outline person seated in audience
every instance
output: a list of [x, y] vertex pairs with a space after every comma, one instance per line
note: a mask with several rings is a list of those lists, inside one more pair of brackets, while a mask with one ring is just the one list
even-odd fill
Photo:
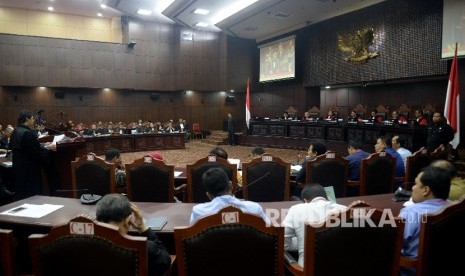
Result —
[[144, 133], [156, 133], [156, 131], [155, 124], [153, 122], [149, 121], [148, 123], [148, 127], [146, 127]]
[[359, 116], [358, 116], [356, 111], [354, 110], [352, 110], [349, 117], [348, 118], [348, 122], [359, 122], [357, 121], [361, 120]]
[[164, 133], [165, 131], [160, 121], [157, 121], [155, 124], [156, 129], [158, 133]]
[[404, 177], [405, 175], [405, 169], [403, 160], [399, 153], [392, 148], [392, 141], [390, 137], [388, 136], [382, 136], [377, 139], [377, 141], [375, 145], [375, 152], [378, 153], [382, 151], [384, 151], [396, 159], [395, 174], [396, 177]]
[[313, 120], [311, 117], [309, 112], [307, 110], [304, 114], [303, 118], [302, 116], [302, 121], [309, 121]]
[[409, 150], [405, 148], [406, 142], [407, 144], [407, 140], [404, 136], [400, 135], [396, 135], [392, 137], [392, 148], [397, 151], [402, 158], [404, 164], [404, 168], [406, 168], [407, 158], [410, 156], [412, 156], [412, 152]]
[[393, 110], [392, 113], [392, 120], [391, 118], [392, 123], [397, 124], [407, 124], [408, 122], [405, 116], [399, 114], [399, 113], [397, 110]]
[[97, 136], [98, 134], [97, 129], [97, 125], [94, 123], [92, 124], [90, 129], [88, 128], [85, 129], [83, 135], [90, 136]]
[[[450, 176], [449, 172], [441, 168], [429, 166], [419, 173], [415, 180], [415, 184], [412, 188], [412, 198], [413, 204], [406, 206], [400, 210], [399, 217], [404, 218], [405, 224], [403, 239], [403, 244], [401, 252], [403, 256], [414, 258], [418, 258], [418, 250], [420, 230], [422, 223], [422, 215], [428, 213], [432, 213], [436, 212], [445, 206], [449, 204], [447, 200], [449, 195], [450, 187]], [[401, 275], [415, 275], [415, 272], [407, 269], [401, 269]]]
[[371, 113], [370, 118], [369, 120], [374, 123], [381, 123], [383, 122], [383, 118], [382, 116], [377, 114], [377, 110], [372, 110]]
[[286, 110], [285, 112], [284, 110], [283, 115], [280, 119], [285, 120], [292, 120], [292, 116], [291, 118]]
[[325, 119], [325, 120], [330, 121], [334, 121], [336, 119], [332, 110], [329, 110], [326, 118]]
[[370, 154], [371, 153], [366, 152], [361, 149], [361, 142], [357, 139], [352, 139], [348, 141], [347, 145], [347, 149], [349, 154], [346, 158], [349, 162], [349, 180], [359, 180], [360, 178], [360, 170], [361, 160], [367, 158]]
[[457, 170], [454, 164], [446, 160], [435, 160], [430, 164], [431, 166], [440, 168], [444, 169], [449, 172], [450, 177], [451, 179], [451, 183], [449, 195], [448, 199], [451, 200], [459, 200], [464, 194], [465, 196], [465, 179], [461, 178], [462, 177], [457, 176]]
[[418, 109], [416, 110], [415, 111], [415, 115], [416, 121], [415, 119], [416, 124], [424, 126], [428, 125], [428, 122], [425, 116], [423, 115], [423, 111]]
[[190, 224], [194, 224], [198, 220], [203, 217], [214, 214], [228, 206], [233, 206], [240, 209], [244, 212], [254, 214], [261, 217], [269, 225], [270, 221], [262, 208], [258, 203], [237, 199], [232, 193], [232, 184], [227, 175], [224, 169], [217, 167], [208, 169], [203, 175], [202, 180], [203, 184], [207, 192], [207, 196], [212, 200], [210, 202], [202, 203], [194, 206], [191, 213]]
[[11, 148], [9, 147], [11, 134], [13, 133], [14, 128], [11, 126], [7, 126], [2, 135], [0, 141], [0, 153], [5, 153]]
[[[307, 177], [307, 161], [310, 161], [314, 159], [319, 155], [326, 153], [326, 146], [323, 142], [315, 141], [311, 141], [308, 147], [307, 155], [301, 165], [302, 167], [297, 174], [295, 181], [299, 184], [304, 184]], [[292, 194], [296, 196], [300, 196], [300, 191], [296, 190]]]
[[152, 230], [145, 224], [141, 210], [135, 204], [130, 202], [124, 195], [118, 194], [107, 194], [98, 201], [96, 207], [96, 217], [97, 221], [102, 222], [116, 226], [121, 234], [128, 234], [130, 227], [138, 231], [139, 235], [147, 238], [147, 253], [148, 275], [165, 275], [171, 264], [171, 259], [167, 250], [155, 232]]
[[216, 155], [216, 156], [226, 160], [228, 159], [228, 155], [227, 151], [220, 147], [214, 147], [210, 152], [210, 154]]
[[185, 132], [186, 130], [185, 126], [184, 125], [183, 119], [181, 117], [178, 122], [178, 124], [176, 124], [175, 129], [175, 131], [180, 132]]
[[105, 161], [107, 162], [114, 163], [116, 166], [115, 177], [116, 175], [116, 185], [119, 187], [125, 187], [126, 185], [126, 175], [124, 167], [121, 156], [121, 152], [117, 149], [111, 148], [105, 152]]
[[298, 251], [298, 264], [302, 267], [304, 267], [304, 255], [305, 233], [305, 224], [309, 223], [316, 226], [322, 225], [329, 216], [347, 210], [346, 206], [329, 201], [325, 190], [323, 186], [314, 182], [313, 184], [306, 184], [302, 190], [301, 197], [302, 203], [292, 206], [289, 210], [282, 224], [285, 228], [285, 235], [284, 233], [285, 242], [284, 249], [287, 251]]
[[171, 119], [167, 124], [166, 129], [165, 127], [165, 132], [168, 133], [173, 133], [175, 132], [175, 128], [173, 127], [173, 123]]

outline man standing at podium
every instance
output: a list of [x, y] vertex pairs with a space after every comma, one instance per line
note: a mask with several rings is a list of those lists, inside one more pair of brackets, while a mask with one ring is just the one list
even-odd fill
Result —
[[47, 150], [56, 150], [56, 146], [52, 145], [47, 148], [43, 147], [37, 139], [37, 135], [34, 130], [34, 118], [33, 113], [27, 110], [23, 110], [19, 114], [17, 121], [18, 125], [13, 132], [10, 141], [10, 147], [13, 153], [13, 179], [17, 200], [23, 199], [34, 195], [38, 195], [42, 194], [42, 177], [41, 172], [42, 158]]

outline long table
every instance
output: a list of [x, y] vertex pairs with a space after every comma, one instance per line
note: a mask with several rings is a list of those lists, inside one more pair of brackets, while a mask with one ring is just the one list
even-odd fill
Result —
[[[317, 122], [274, 120], [262, 120], [264, 121], [251, 120], [249, 123], [249, 132], [247, 136], [239, 137], [239, 144], [258, 145], [269, 147], [278, 147], [300, 149], [307, 149], [309, 141], [313, 139], [325, 140], [328, 144], [336, 146], [328, 149], [339, 151], [346, 151], [345, 142], [351, 139], [356, 138], [362, 142], [362, 146], [369, 152], [373, 151], [373, 146], [376, 142], [377, 138], [382, 135], [404, 135], [407, 139], [406, 147], [414, 151], [426, 145], [426, 127], [413, 124], [378, 124], [359, 122], [354, 123], [346, 122], [327, 122], [321, 121]], [[342, 144], [342, 148], [337, 146]]]
[[[17, 260], [22, 271], [20, 272], [31, 273], [31, 267], [28, 249], [28, 236], [33, 233], [48, 233], [52, 227], [68, 223], [73, 218], [82, 214], [90, 215], [95, 217], [96, 205], [82, 205], [78, 199], [58, 197], [40, 196], [34, 196], [29, 198], [8, 204], [0, 207], [0, 213], [4, 212], [24, 204], [46, 204], [63, 205], [63, 207], [39, 219], [6, 215], [0, 215], [0, 228], [8, 229], [12, 229], [16, 238], [18, 239], [18, 253]], [[140, 202], [136, 203], [143, 212], [145, 218], [165, 216], [168, 222], [161, 231], [158, 231], [158, 235], [170, 252], [170, 254], [175, 254], [174, 237], [173, 233], [175, 227], [189, 225], [190, 215], [193, 207], [196, 203], [162, 203]], [[394, 194], [383, 194], [380, 195], [340, 198], [336, 199], [339, 204], [348, 205], [353, 201], [359, 199], [365, 201], [373, 207], [379, 209], [390, 209], [393, 215], [397, 216], [404, 203], [392, 201]], [[285, 216], [289, 208], [294, 205], [300, 203], [299, 201], [287, 201], [283, 202], [268, 202], [260, 203], [273, 222], [280, 223]]]

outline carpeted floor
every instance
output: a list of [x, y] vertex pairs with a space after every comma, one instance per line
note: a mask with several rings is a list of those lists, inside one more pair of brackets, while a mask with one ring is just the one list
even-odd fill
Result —
[[[167, 163], [176, 167], [184, 167], [188, 164], [192, 164], [196, 161], [207, 156], [211, 149], [215, 147], [214, 145], [203, 143], [199, 140], [192, 140], [185, 144], [186, 145], [186, 149], [168, 150], [161, 150], [159, 151], [164, 157]], [[270, 148], [264, 148], [265, 152], [280, 158], [284, 161], [293, 164], [297, 162], [302, 161], [306, 154], [306, 151]], [[221, 147], [228, 152], [228, 157], [231, 158], [239, 159], [243, 162], [248, 162], [253, 158], [249, 155], [253, 147], [237, 146], [222, 145]], [[148, 151], [140, 151], [142, 152], [124, 153], [122, 154], [123, 164], [131, 163], [136, 159], [138, 159], [149, 153]]]

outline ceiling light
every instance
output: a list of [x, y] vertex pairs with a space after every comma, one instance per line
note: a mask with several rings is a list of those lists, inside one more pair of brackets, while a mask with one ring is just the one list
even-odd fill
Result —
[[258, 1], [259, 0], [240, 0], [235, 2], [221, 10], [218, 11], [216, 15], [212, 17], [212, 23], [215, 24], [225, 19], [242, 10], [249, 6]]
[[104, 16], [102, 14], [102, 13], [101, 14], [100, 12], [96, 14], [100, 17]]
[[206, 15], [209, 14], [210, 11], [205, 9], [203, 9], [197, 8], [199, 9], [195, 9], [193, 13], [202, 15]]
[[49, 6], [48, 9], [48, 11], [53, 11], [55, 9], [51, 6]]
[[139, 9], [137, 12], [138, 14], [143, 15], [151, 15], [152, 13], [153, 12], [149, 10]]
[[107, 6], [106, 5], [102, 3], [100, 6], [100, 7], [105, 9]]
[[195, 26], [200, 27], [205, 27], [209, 26], [209, 24], [204, 22], [199, 22], [195, 24]]
[[329, 85], [324, 88], [329, 89], [331, 88], [331, 87]]

